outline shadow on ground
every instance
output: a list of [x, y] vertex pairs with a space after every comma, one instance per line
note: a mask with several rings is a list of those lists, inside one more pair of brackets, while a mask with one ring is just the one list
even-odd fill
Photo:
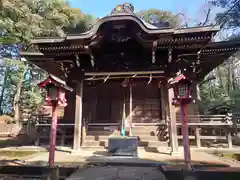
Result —
[[[141, 166], [148, 167], [148, 166], [152, 167], [164, 165], [184, 165], [184, 160], [180, 159], [170, 159], [159, 161], [147, 159], [138, 158], [134, 157], [118, 156], [112, 156], [105, 151], [95, 151], [92, 156], [86, 158], [85, 157], [83, 161], [78, 161], [82, 158], [79, 157], [81, 156], [77, 157], [75, 161], [67, 161], [67, 160], [63, 162], [56, 162], [57, 165], [62, 166], [82, 166], [88, 164], [103, 164], [120, 165], [118, 166], [124, 165]], [[219, 166], [223, 167], [230, 167], [228, 164], [224, 163], [209, 162], [206, 160], [202, 160], [204, 161], [191, 161], [191, 164], [196, 165], [214, 166], [219, 167]], [[44, 161], [35, 161], [28, 164], [32, 164], [31, 165], [45, 166], [49, 163], [48, 162], [43, 160]]]
[[170, 152], [166, 152], [158, 150], [156, 147], [144, 147], [144, 150], [147, 152], [156, 153], [168, 155], [172, 155], [171, 154]]
[[[146, 176], [147, 180], [156, 179], [156, 177], [163, 177], [161, 178], [157, 178], [162, 180], [164, 179], [161, 172], [167, 178], [164, 178], [168, 180], [185, 179], [180, 177], [185, 176], [184, 171], [188, 166], [185, 165], [183, 160], [179, 159], [173, 159], [160, 161], [144, 159], [132, 157], [114, 156], [109, 155], [106, 151], [95, 151], [92, 156], [85, 158], [85, 161], [79, 162], [78, 159], [80, 159], [80, 155], [76, 156], [76, 161], [63, 162], [59, 162], [55, 163], [61, 167], [76, 168], [80, 168], [80, 171], [76, 173], [79, 177], [83, 177], [87, 180], [90, 179], [94, 179], [97, 177], [108, 175], [111, 170], [111, 177], [105, 177], [106, 180], [111, 179], [116, 176], [120, 179], [140, 179], [136, 177], [142, 176]], [[221, 177], [221, 173], [231, 166], [222, 163], [218, 163], [203, 161], [191, 161], [192, 168], [194, 168], [194, 171], [187, 171], [193, 174], [190, 175], [201, 177], [205, 177], [203, 173], [207, 174], [206, 177]], [[48, 161], [39, 161], [31, 162], [31, 164], [27, 164], [21, 161], [17, 160], [13, 160], [11, 161], [5, 161], [4, 166], [8, 165], [19, 166], [37, 166], [39, 167], [44, 166], [48, 166]], [[219, 172], [211, 175], [212, 172], [207, 172], [214, 169], [222, 170], [221, 171], [219, 176]], [[70, 153], [66, 153], [66, 155], [71, 155]], [[203, 178], [206, 180], [209, 178]], [[231, 178], [232, 180], [237, 178]], [[216, 178], [214, 179], [220, 179]]]

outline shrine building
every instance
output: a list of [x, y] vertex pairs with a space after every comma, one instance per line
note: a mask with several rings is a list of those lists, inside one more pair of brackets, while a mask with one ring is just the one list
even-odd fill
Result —
[[123, 109], [125, 105], [126, 118], [132, 129], [133, 136], [140, 136], [139, 146], [157, 147], [170, 146], [173, 152], [178, 151], [179, 141], [177, 126], [179, 120], [178, 109], [172, 105], [173, 91], [168, 85], [169, 79], [176, 77], [177, 73], [182, 73], [192, 81], [193, 102], [188, 109], [190, 115], [199, 115], [198, 102], [198, 85], [207, 74], [226, 60], [240, 49], [240, 41], [228, 41], [214, 42], [213, 39], [220, 30], [220, 26], [207, 26], [183, 28], [171, 28], [167, 22], [157, 26], [146, 23], [135, 15], [132, 5], [124, 4], [117, 7], [107, 16], [97, 21], [88, 32], [76, 34], [69, 34], [64, 37], [51, 37], [37, 38], [30, 41], [34, 48], [21, 52], [21, 56], [26, 58], [28, 62], [32, 63], [63, 80], [72, 88], [74, 92], [67, 92], [66, 96], [68, 105], [65, 107], [63, 121], [73, 125], [72, 130], [73, 140], [71, 140], [73, 149], [77, 150], [82, 147], [107, 146], [107, 138], [111, 135], [119, 135], [123, 114]]

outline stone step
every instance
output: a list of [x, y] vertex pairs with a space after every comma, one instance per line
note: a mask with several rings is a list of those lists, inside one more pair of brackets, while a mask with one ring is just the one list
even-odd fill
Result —
[[[85, 138], [86, 141], [106, 141], [110, 138], [109, 137], [113, 136], [111, 137], [120, 137], [120, 135], [109, 135], [111, 136], [104, 135], [106, 136], [102, 135], [98, 136], [100, 135], [87, 135]], [[137, 136], [141, 139], [139, 140], [146, 141], [159, 141], [159, 137], [155, 136], [144, 135], [142, 136]], [[135, 133], [134, 136], [136, 136]], [[168, 137], [167, 135], [166, 137]]]
[[83, 145], [83, 147], [107, 147], [108, 145], [108, 141], [88, 141], [84, 140]]
[[[164, 147], [168, 146], [168, 142], [166, 141], [145, 141], [141, 140], [138, 145], [141, 147]], [[83, 147], [107, 147], [108, 145], [108, 140], [94, 141], [96, 140], [84, 140], [83, 145]]]
[[83, 150], [94, 151], [101, 151], [99, 152], [104, 151], [102, 152], [106, 151], [107, 153], [107, 147], [102, 146], [92, 147], [83, 146], [81, 147]]
[[159, 133], [155, 131], [156, 132], [152, 131], [135, 131], [133, 130], [132, 132], [133, 136], [158, 136]]
[[[152, 126], [144, 125], [134, 125], [136, 126], [132, 127], [133, 130], [138, 131], [157, 131], [167, 129], [166, 126], [167, 125], [150, 125]], [[102, 131], [115, 130], [119, 130], [119, 126], [113, 125], [111, 126], [90, 126], [87, 128], [91, 131]]]
[[158, 131], [164, 127], [161, 126], [135, 126], [131, 128], [135, 131]]
[[133, 127], [132, 130], [136, 132], [147, 132], [145, 131], [149, 132], [153, 131], [154, 132], [159, 132], [168, 131], [168, 128], [162, 127], [163, 128], [159, 128], [151, 127], [153, 128], [145, 127], [140, 127], [142, 128], [137, 127]]
[[120, 135], [120, 131], [113, 131], [115, 132], [107, 131], [92, 131], [88, 130], [87, 135], [98, 136], [105, 136], [116, 135]]
[[168, 142], [162, 141], [140, 141], [139, 144], [140, 147], [164, 147], [168, 146]]
[[[108, 138], [112, 136], [116, 137], [114, 135], [108, 136], [103, 136], [99, 135], [101, 136], [95, 135], [97, 136], [91, 135], [87, 135], [85, 138], [86, 141], [104, 141], [110, 139]], [[159, 141], [159, 138], [156, 136], [139, 136], [140, 140], [147, 141]], [[121, 135], [117, 136], [117, 137], [121, 137], [119, 136]]]
[[101, 136], [95, 135], [96, 136], [92, 135], [87, 135], [85, 138], [86, 141], [105, 141], [109, 139], [109, 137], [120, 137], [120, 135], [115, 135], [105, 136], [107, 135], [103, 136], [105, 135], [99, 135]]
[[119, 129], [118, 126], [89, 126], [88, 129], [90, 131], [105, 131], [114, 130], [118, 130]]
[[141, 141], [159, 141], [159, 138], [156, 136], [138, 136]]

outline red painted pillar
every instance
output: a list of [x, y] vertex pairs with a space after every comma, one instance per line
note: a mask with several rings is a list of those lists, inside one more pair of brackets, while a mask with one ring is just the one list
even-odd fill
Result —
[[51, 131], [50, 142], [49, 159], [49, 165], [50, 167], [54, 167], [55, 150], [56, 144], [57, 128], [57, 123], [58, 119], [57, 112], [57, 102], [53, 102], [55, 103], [52, 103], [52, 120]]
[[189, 139], [188, 127], [187, 106], [188, 104], [184, 102], [182, 101], [184, 100], [180, 100], [181, 119], [182, 125], [183, 144], [184, 150], [184, 159], [186, 164], [189, 164], [191, 160], [190, 150]]

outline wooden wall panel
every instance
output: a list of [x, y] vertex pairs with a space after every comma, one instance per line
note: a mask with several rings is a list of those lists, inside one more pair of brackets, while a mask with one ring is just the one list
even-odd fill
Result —
[[[105, 83], [100, 83], [94, 86], [89, 86], [85, 85], [83, 89], [83, 119], [91, 119], [91, 123], [114, 123], [121, 122], [122, 118], [124, 98], [124, 93], [125, 95], [126, 116], [129, 120], [129, 94], [129, 87], [124, 88], [121, 86], [121, 82], [108, 81]], [[161, 92], [156, 81], [154, 81], [147, 85], [147, 81], [134, 81], [132, 87], [133, 102], [133, 106], [132, 119], [133, 123], [153, 123], [161, 121], [162, 119], [161, 103], [160, 96], [161, 98], [160, 92]], [[65, 114], [65, 118], [74, 120], [75, 100], [75, 93], [71, 93], [71, 95], [67, 96], [69, 104], [67, 112]]]
[[63, 117], [64, 122], [69, 123], [74, 123], [75, 119], [75, 102], [76, 98], [75, 91], [71, 92], [66, 92], [67, 105], [64, 110], [64, 119]]

